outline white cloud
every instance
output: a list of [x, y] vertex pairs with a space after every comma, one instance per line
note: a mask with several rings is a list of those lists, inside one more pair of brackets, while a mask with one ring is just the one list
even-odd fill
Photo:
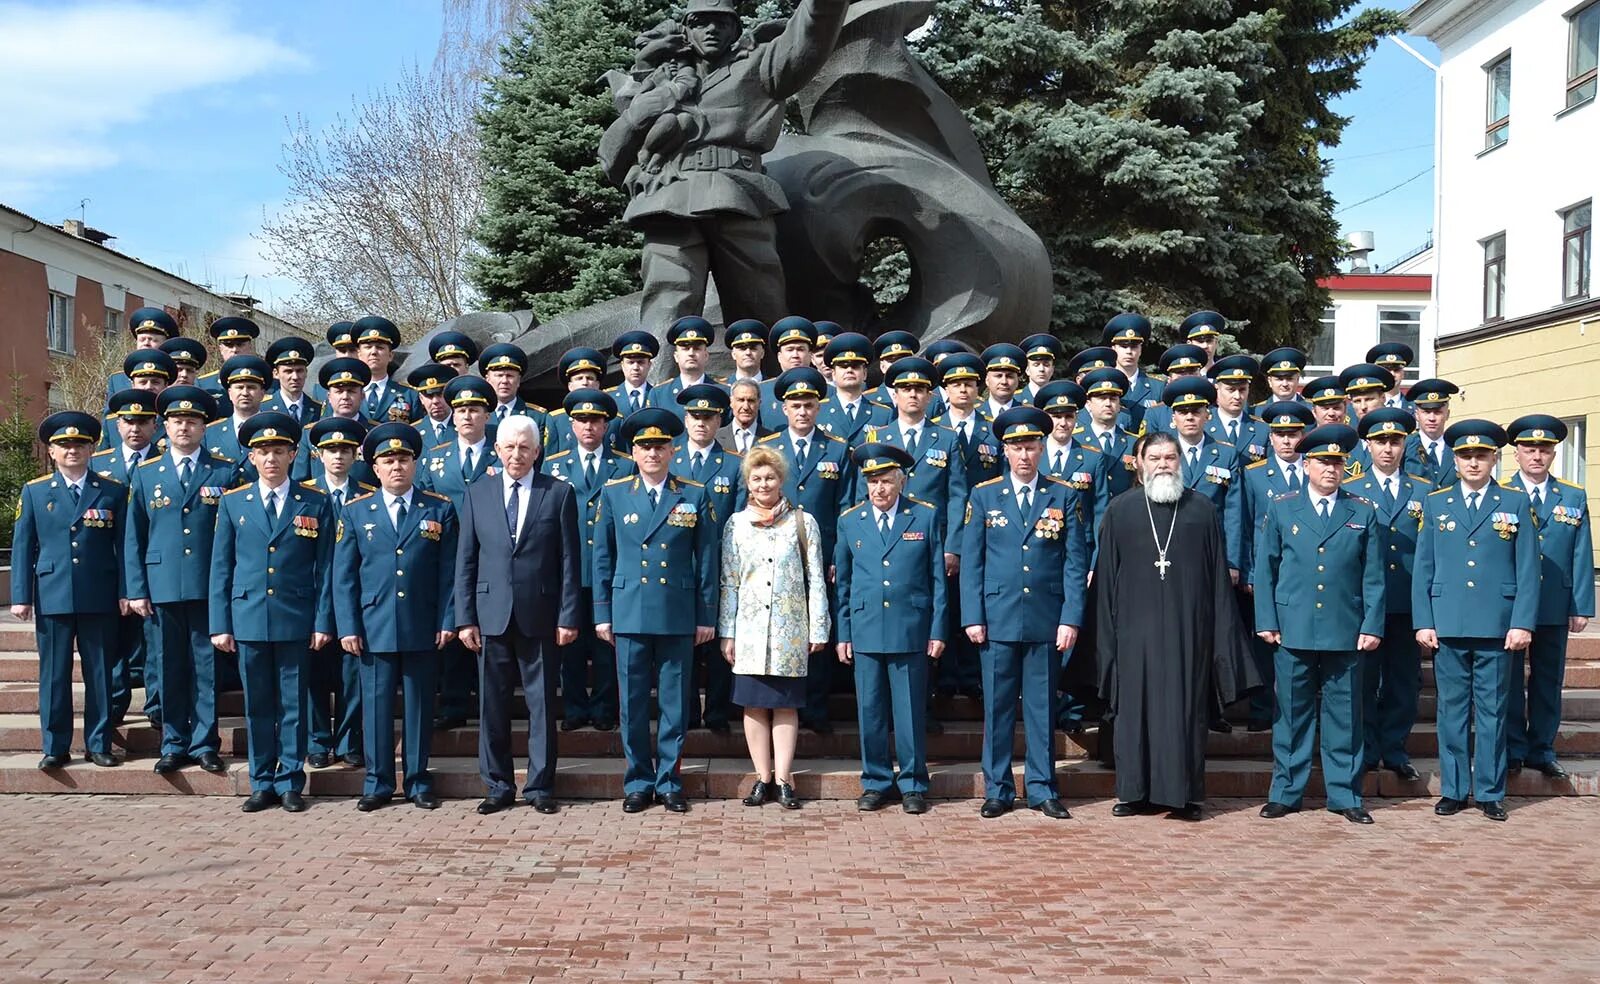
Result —
[[92, 3], [65, 8], [59, 3], [32, 5], [0, 2], [0, 119], [6, 120], [6, 153], [0, 156], [0, 187], [23, 187], [45, 176], [101, 169], [138, 152], [137, 143], [117, 130], [150, 119], [179, 98], [217, 97], [219, 88], [268, 72], [304, 67], [304, 56], [233, 21], [229, 11], [202, 7], [169, 8], [140, 3]]

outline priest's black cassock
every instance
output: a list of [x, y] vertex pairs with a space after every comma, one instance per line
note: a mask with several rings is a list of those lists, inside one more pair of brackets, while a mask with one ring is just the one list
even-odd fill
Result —
[[[1117, 799], [1126, 802], [1147, 802], [1174, 808], [1203, 801], [1207, 728], [1215, 689], [1226, 704], [1260, 683], [1237, 612], [1220, 529], [1211, 502], [1185, 488], [1176, 504], [1148, 503], [1142, 486], [1135, 486], [1110, 502], [1101, 528], [1094, 582], [1097, 592], [1097, 658], [1100, 694], [1113, 721], [1111, 741], [1115, 755]], [[1171, 528], [1164, 579], [1158, 566], [1157, 536], [1164, 542]]]

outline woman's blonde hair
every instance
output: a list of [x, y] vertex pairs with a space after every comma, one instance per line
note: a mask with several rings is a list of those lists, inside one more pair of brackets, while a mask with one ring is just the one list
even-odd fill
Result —
[[779, 451], [768, 447], [759, 446], [753, 448], [744, 456], [741, 468], [741, 476], [747, 486], [751, 474], [756, 468], [769, 467], [776, 472], [780, 484], [786, 481], [788, 470], [787, 460]]

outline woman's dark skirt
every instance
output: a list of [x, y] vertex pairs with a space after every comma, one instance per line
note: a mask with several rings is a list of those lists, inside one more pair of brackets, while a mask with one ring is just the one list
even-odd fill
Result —
[[785, 677], [766, 675], [747, 675], [735, 674], [731, 698], [733, 703], [748, 708], [785, 709], [802, 707], [806, 700], [806, 677]]

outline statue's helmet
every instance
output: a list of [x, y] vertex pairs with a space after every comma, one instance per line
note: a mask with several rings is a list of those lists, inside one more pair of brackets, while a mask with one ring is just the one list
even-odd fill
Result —
[[735, 7], [734, 0], [688, 0], [685, 16], [685, 21], [691, 21], [698, 16], [724, 15], [739, 19], [740, 15]]

